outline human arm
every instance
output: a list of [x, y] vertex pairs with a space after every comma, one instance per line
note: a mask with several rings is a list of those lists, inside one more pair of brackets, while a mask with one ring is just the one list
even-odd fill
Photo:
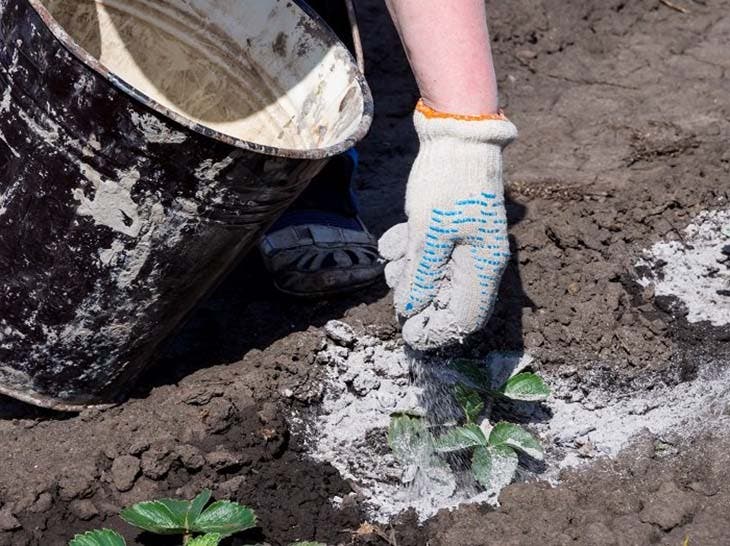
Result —
[[428, 106], [438, 111], [466, 115], [495, 114], [498, 109], [497, 86], [490, 45], [485, 4], [484, 0], [385, 0], [400, 36], [424, 101]]
[[382, 237], [380, 247], [382, 255], [390, 261], [386, 269], [386, 279], [395, 292], [394, 300], [398, 315], [404, 320], [403, 338], [416, 349], [431, 349], [457, 342], [481, 328], [492, 314], [500, 279], [509, 259], [509, 249], [502, 177], [502, 149], [516, 137], [516, 128], [498, 112], [497, 90], [483, 0], [460, 0], [456, 3], [433, 0], [386, 0], [403, 42], [422, 95], [413, 117], [421, 148], [409, 176], [406, 200], [407, 222], [394, 227]]

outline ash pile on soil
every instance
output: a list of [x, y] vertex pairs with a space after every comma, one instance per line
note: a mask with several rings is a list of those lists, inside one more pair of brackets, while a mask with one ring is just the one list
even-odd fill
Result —
[[637, 263], [637, 268], [645, 272], [639, 283], [646, 287], [653, 286], [657, 296], [676, 296], [687, 306], [687, 321], [692, 322], [709, 321], [715, 326], [720, 326], [730, 323], [730, 209], [724, 210], [702, 212], [683, 231], [682, 241], [660, 242], [651, 247]]
[[583, 465], [600, 457], [615, 457], [631, 445], [633, 439], [647, 430], [660, 438], [669, 449], [683, 439], [690, 439], [703, 432], [710, 431], [730, 430], [730, 370], [725, 362], [706, 363], [693, 381], [672, 385], [656, 385], [653, 389], [618, 393], [597, 390], [591, 391], [586, 397], [581, 391], [575, 391], [570, 383], [556, 378], [549, 381], [554, 390], [554, 395], [547, 404], [547, 413], [532, 418], [541, 421], [533, 426], [548, 449], [546, 460], [548, 464], [540, 478], [557, 483], [560, 470]]
[[[365, 500], [373, 518], [384, 523], [405, 510], [414, 509], [423, 521], [441, 509], [454, 507], [466, 501], [487, 501], [487, 495], [458, 489], [455, 475], [441, 468], [426, 467], [429, 454], [414, 457], [423, 463], [409, 468], [402, 467], [390, 451], [387, 442], [387, 431], [392, 414], [400, 412], [425, 416], [427, 410], [423, 405], [424, 386], [412, 381], [412, 363], [401, 343], [394, 341], [384, 342], [369, 336], [356, 337], [351, 328], [344, 323], [332, 321], [326, 327], [329, 341], [317, 356], [317, 363], [326, 366], [329, 379], [322, 404], [316, 415], [299, 415], [296, 419], [302, 426], [301, 432], [312, 457], [316, 460], [330, 463], [352, 484], [357, 496]], [[344, 502], [342, 498], [334, 498], [335, 503]]]
[[[387, 431], [392, 414], [400, 412], [426, 416], [430, 422], [451, 423], [460, 415], [450, 392], [456, 377], [445, 361], [415, 361], [399, 341], [384, 342], [369, 336], [357, 337], [349, 326], [332, 320], [326, 327], [328, 340], [317, 355], [317, 364], [326, 366], [328, 379], [322, 404], [315, 413], [295, 415], [295, 429], [314, 460], [331, 463], [353, 487], [352, 497], [363, 500], [374, 520], [386, 523], [402, 512], [413, 509], [422, 522], [443, 508], [452, 509], [462, 504], [485, 503], [497, 504], [499, 491], [478, 491], [468, 486], [461, 477], [440, 465], [429, 464], [430, 454], [420, 454], [413, 466], [405, 467], [392, 455], [387, 442]], [[546, 377], [554, 392], [548, 402], [540, 406], [514, 403], [490, 415], [493, 421], [504, 419], [519, 422], [538, 435], [546, 451], [545, 464], [524, 461], [518, 474], [521, 480], [539, 479], [557, 483], [562, 469], [589, 464], [602, 457], [615, 457], [632, 444], [632, 440], [648, 430], [666, 442], [667, 448], [704, 430], [730, 429], [730, 371], [724, 363], [706, 364], [694, 381], [629, 392], [615, 392], [610, 385], [584, 393], [577, 391], [573, 382], [558, 375]], [[483, 363], [492, 373], [499, 372], [506, 378], [532, 365], [532, 357], [516, 353], [491, 353]], [[331, 500], [336, 504], [350, 501], [339, 497]]]

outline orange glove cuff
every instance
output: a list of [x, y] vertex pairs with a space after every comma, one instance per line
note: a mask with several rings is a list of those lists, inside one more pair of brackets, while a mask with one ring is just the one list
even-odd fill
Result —
[[426, 105], [422, 98], [420, 99], [416, 106], [416, 110], [423, 114], [426, 118], [433, 119], [452, 119], [464, 121], [505, 120], [506, 122], [507, 118], [502, 111], [495, 114], [471, 115], [465, 115], [446, 113], [438, 111]]

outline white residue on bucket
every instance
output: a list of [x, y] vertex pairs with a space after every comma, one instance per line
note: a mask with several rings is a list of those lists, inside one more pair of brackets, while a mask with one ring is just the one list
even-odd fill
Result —
[[683, 241], [659, 242], [644, 252], [643, 256], [636, 265], [647, 267], [652, 271], [638, 281], [644, 286], [654, 285], [656, 295], [678, 297], [686, 306], [688, 311], [687, 320], [691, 322], [708, 321], [716, 326], [730, 324], [730, 210], [702, 211], [683, 232]]
[[187, 140], [187, 136], [183, 132], [172, 129], [171, 124], [162, 122], [160, 119], [150, 114], [140, 114], [136, 111], [130, 110], [130, 118], [137, 129], [141, 131], [147, 141], [151, 143], [176, 144], [182, 143]]

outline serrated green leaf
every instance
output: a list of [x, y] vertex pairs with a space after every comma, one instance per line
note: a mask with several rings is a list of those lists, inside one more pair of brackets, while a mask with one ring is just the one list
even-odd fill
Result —
[[207, 508], [203, 512], [194, 522], [191, 530], [195, 532], [208, 533], [219, 533], [224, 537], [256, 527], [256, 518], [254, 512], [249, 508], [234, 502], [226, 501], [216, 501]]
[[190, 509], [190, 502], [173, 499], [163, 499], [159, 500], [142, 502], [122, 510], [121, 518], [129, 524], [153, 533], [166, 535], [183, 534], [191, 529], [187, 525], [187, 515]]
[[94, 530], [81, 534], [77, 535], [69, 542], [68, 546], [126, 546], [124, 538], [116, 532], [108, 529], [103, 529], [99, 530]]
[[549, 397], [551, 391], [542, 378], [533, 373], [525, 372], [516, 375], [510, 378], [499, 390], [508, 398], [515, 400], [534, 402], [545, 400]]
[[398, 460], [404, 464], [412, 460], [416, 454], [430, 447], [433, 441], [432, 437], [423, 418], [402, 414], [392, 417], [387, 436], [388, 445]]
[[212, 493], [209, 489], [203, 489], [189, 504], [189, 508], [186, 516], [186, 520], [188, 523], [188, 527], [199, 517], [203, 510], [210, 500]]
[[479, 415], [484, 410], [484, 402], [481, 396], [478, 392], [458, 383], [455, 387], [454, 392], [455, 397], [458, 403], [464, 412], [468, 423], [473, 423]]
[[480, 446], [487, 446], [488, 441], [483, 432], [476, 424], [468, 424], [462, 427], [456, 427], [440, 437], [435, 441], [434, 446], [436, 451], [442, 453], [447, 453]]
[[187, 546], [218, 546], [224, 537], [217, 533], [211, 533], [194, 538], [187, 543]]
[[452, 361], [450, 367], [456, 371], [476, 387], [488, 390], [491, 389], [491, 379], [489, 371], [485, 363], [479, 360], [460, 358]]
[[535, 437], [520, 426], [511, 423], [501, 422], [496, 425], [491, 431], [489, 439], [489, 445], [494, 447], [501, 446], [508, 446], [538, 460], [543, 460], [544, 456], [543, 448]]

